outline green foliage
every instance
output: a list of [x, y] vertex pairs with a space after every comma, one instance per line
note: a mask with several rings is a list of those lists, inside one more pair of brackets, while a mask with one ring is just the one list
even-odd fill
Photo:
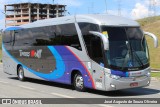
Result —
[[151, 75], [151, 77], [156, 77], [156, 78], [160, 79], [160, 72], [152, 72]]

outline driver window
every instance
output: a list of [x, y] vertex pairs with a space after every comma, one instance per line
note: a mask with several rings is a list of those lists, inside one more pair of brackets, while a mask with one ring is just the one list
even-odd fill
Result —
[[82, 35], [87, 49], [89, 57], [93, 60], [99, 64], [105, 65], [104, 64], [103, 56], [103, 52], [102, 48], [103, 49], [102, 45], [102, 41], [101, 41], [100, 37], [90, 34], [89, 31], [95, 31], [100, 32], [99, 26], [95, 24], [89, 23], [79, 23], [79, 26], [82, 32]]
[[93, 60], [99, 64], [104, 64], [102, 50], [103, 49], [102, 46], [102, 42], [100, 38], [101, 37], [94, 36], [96, 35], [89, 34], [84, 36], [83, 36], [85, 43], [88, 53], [89, 57]]

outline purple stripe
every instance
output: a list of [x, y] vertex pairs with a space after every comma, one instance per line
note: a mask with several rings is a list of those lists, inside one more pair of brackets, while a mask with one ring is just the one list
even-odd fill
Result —
[[84, 83], [85, 87], [92, 88], [93, 88], [92, 85], [91, 81], [87, 81], [90, 79], [89, 76], [85, 76], [83, 75], [88, 75], [87, 71], [85, 69], [81, 63], [79, 61], [66, 47], [62, 46], [54, 46], [54, 47], [59, 53], [64, 61], [64, 62], [66, 66], [66, 73], [67, 71], [70, 75], [69, 75], [65, 77], [67, 82], [71, 83], [71, 72], [73, 70], [79, 70], [84, 78]]

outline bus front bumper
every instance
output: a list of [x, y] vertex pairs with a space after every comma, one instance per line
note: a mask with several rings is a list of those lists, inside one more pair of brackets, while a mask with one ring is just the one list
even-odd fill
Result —
[[118, 90], [131, 88], [144, 87], [149, 85], [150, 83], [150, 76], [143, 76], [139, 77], [135, 77], [129, 78], [125, 77], [127, 78], [123, 78], [115, 79], [111, 78], [106, 81], [106, 91]]

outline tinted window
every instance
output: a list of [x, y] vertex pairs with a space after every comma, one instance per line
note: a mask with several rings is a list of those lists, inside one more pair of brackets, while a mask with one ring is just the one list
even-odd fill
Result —
[[60, 45], [61, 43], [61, 38], [59, 34], [58, 36], [58, 32], [56, 35], [56, 27], [54, 26], [50, 26], [46, 27], [36, 28], [32, 29], [33, 37], [35, 41], [34, 46], [38, 46], [53, 45]]
[[22, 29], [24, 30], [19, 30], [15, 31], [15, 41], [14, 45], [17, 46], [22, 46], [20, 45], [26, 46], [30, 46], [34, 43], [33, 42], [32, 36], [33, 37], [31, 30], [30, 32], [30, 29]]
[[65, 24], [63, 25], [59, 25], [51, 26], [41, 27], [33, 28], [17, 31], [16, 32], [16, 41], [15, 45], [22, 45], [35, 46], [39, 46], [56, 45], [62, 45], [71, 46], [77, 49], [81, 50], [81, 46], [79, 40], [77, 32], [74, 24]]
[[132, 70], [132, 67], [137, 69], [133, 69], [134, 70], [145, 68], [149, 66], [149, 58], [147, 46], [145, 38], [143, 38], [143, 33], [139, 27], [116, 27], [102, 26], [102, 31], [106, 31], [108, 33], [109, 41], [109, 49], [110, 50], [106, 51], [106, 57], [111, 68], [114, 69], [120, 69], [124, 71], [128, 70]]
[[79, 23], [80, 28], [82, 32], [83, 37], [88, 53], [91, 59], [95, 61], [100, 64], [101, 63], [105, 64], [104, 63], [103, 59], [102, 48], [101, 39], [97, 36], [95, 36], [89, 33], [89, 31], [98, 31], [99, 33], [99, 29], [98, 25], [89, 23]]
[[3, 43], [6, 45], [11, 45], [12, 39], [12, 33], [14, 32], [10, 31], [7, 31], [3, 33]]
[[62, 36], [61, 40], [61, 44], [64, 45], [70, 46], [75, 48], [79, 50], [82, 50], [81, 47], [78, 36], [76, 29], [74, 24], [67, 24], [65, 25], [61, 25], [59, 26], [61, 30], [61, 36]]

